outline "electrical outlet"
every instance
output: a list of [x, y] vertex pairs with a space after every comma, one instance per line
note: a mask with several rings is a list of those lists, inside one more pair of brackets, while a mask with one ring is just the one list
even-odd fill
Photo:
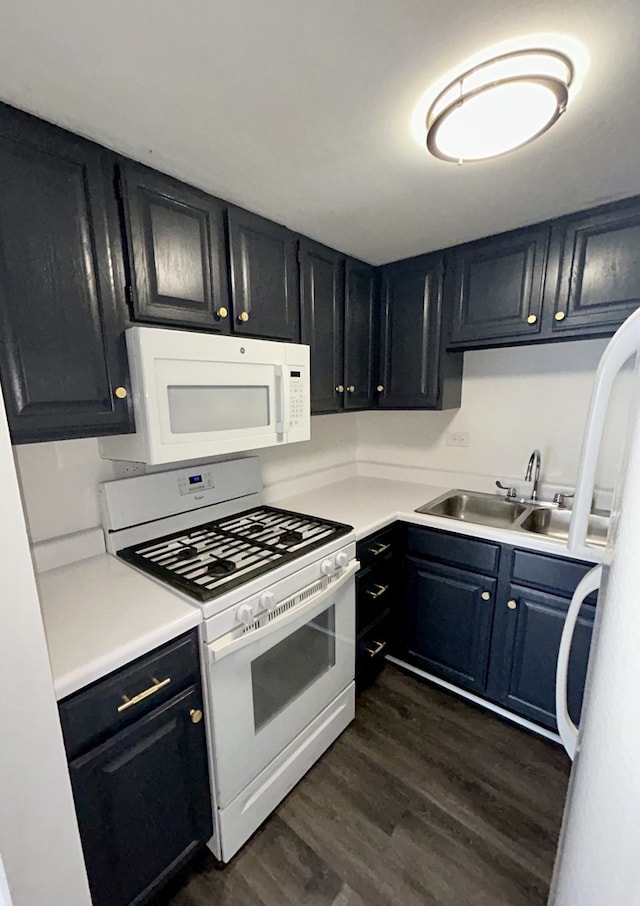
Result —
[[145, 464], [131, 461], [114, 461], [114, 471], [116, 478], [126, 478], [145, 474]]
[[446, 445], [452, 447], [469, 447], [470, 441], [470, 437], [469, 432], [455, 431], [448, 431], [446, 434]]

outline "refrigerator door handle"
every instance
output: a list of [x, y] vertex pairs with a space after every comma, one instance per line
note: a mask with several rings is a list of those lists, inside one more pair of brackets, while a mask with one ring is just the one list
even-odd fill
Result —
[[573, 760], [575, 755], [578, 737], [578, 729], [571, 719], [568, 709], [568, 675], [569, 661], [572, 641], [580, 609], [586, 598], [600, 587], [603, 567], [599, 565], [589, 571], [577, 585], [567, 612], [561, 639], [558, 656], [556, 676], [556, 716], [559, 735], [569, 756]]

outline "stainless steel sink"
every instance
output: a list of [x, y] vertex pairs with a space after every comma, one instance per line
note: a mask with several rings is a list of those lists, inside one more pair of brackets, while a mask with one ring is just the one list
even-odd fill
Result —
[[[520, 526], [523, 530], [564, 541], [568, 539], [571, 516], [571, 512], [563, 509], [538, 508], [533, 510], [522, 522]], [[609, 523], [609, 514], [599, 513], [592, 513], [589, 518], [586, 542], [591, 544], [606, 546]]]
[[448, 492], [435, 500], [418, 508], [415, 512], [438, 516], [442, 516], [456, 520], [504, 528], [512, 528], [515, 521], [526, 512], [529, 508], [524, 504], [495, 495], [461, 490], [454, 490]]

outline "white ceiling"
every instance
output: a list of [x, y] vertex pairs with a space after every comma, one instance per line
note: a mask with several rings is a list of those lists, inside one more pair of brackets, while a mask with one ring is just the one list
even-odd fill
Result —
[[[640, 192], [640, 53], [640, 2], [634, 0], [327, 0], [22, 0], [4, 4], [0, 32], [0, 97], [326, 243], [374, 263], [397, 259]], [[537, 142], [502, 159], [459, 167], [431, 159], [410, 134], [410, 120], [417, 100], [434, 81], [481, 49], [519, 36], [558, 32], [583, 42], [591, 57], [581, 88], [556, 126]]]

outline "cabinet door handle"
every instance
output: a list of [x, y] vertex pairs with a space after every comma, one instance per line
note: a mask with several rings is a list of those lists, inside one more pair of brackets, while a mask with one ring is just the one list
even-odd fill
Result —
[[566, 315], [567, 314], [563, 311], [559, 311], [555, 313], [554, 317], [556, 321], [561, 321], [565, 319]]
[[165, 687], [171, 682], [171, 678], [169, 677], [161, 681], [153, 678], [153, 685], [131, 698], [126, 695], [122, 695], [123, 703], [118, 706], [117, 711], [120, 713], [137, 704]]
[[382, 384], [378, 384], [376, 388], [377, 392], [382, 393], [380, 392], [384, 392], [384, 387]]
[[515, 610], [517, 607], [517, 601], [513, 599], [510, 599], [507, 603], [507, 607], [511, 610]]
[[114, 395], [119, 399], [124, 399], [128, 396], [128, 392], [126, 388], [121, 386], [117, 386], [114, 391]]
[[196, 724], [200, 722], [203, 716], [203, 712], [199, 709], [191, 709], [189, 713], [192, 723]]
[[491, 596], [490, 592], [488, 591], [482, 591], [481, 596], [482, 600], [486, 601], [490, 600]]
[[388, 591], [390, 585], [383, 585], [377, 584], [371, 589], [366, 589], [366, 594], [370, 595], [374, 599], [378, 598]]
[[222, 306], [216, 310], [216, 314], [218, 318], [223, 319], [225, 319], [228, 315], [228, 311], [226, 307]]
[[390, 544], [381, 543], [374, 547], [369, 547], [368, 550], [370, 554], [371, 552], [374, 556], [378, 556], [390, 548]]
[[375, 647], [371, 648], [367, 646], [365, 649], [370, 656], [374, 657], [382, 652], [387, 644], [386, 640], [381, 642], [375, 642], [373, 643]]
[[336, 386], [335, 390], [336, 390], [337, 393], [343, 393], [345, 388], [344, 387], [344, 386], [340, 384], [341, 385]]
[[352, 393], [355, 392], [355, 388], [356, 389], [354, 385], [348, 385], [347, 388], [346, 387], [348, 393]]
[[537, 321], [537, 316], [534, 314], [530, 314], [526, 319], [528, 324], [532, 325], [536, 323]]
[[240, 323], [244, 323], [248, 322], [250, 317], [249, 312], [245, 311], [242, 311], [238, 316], [238, 320]]

